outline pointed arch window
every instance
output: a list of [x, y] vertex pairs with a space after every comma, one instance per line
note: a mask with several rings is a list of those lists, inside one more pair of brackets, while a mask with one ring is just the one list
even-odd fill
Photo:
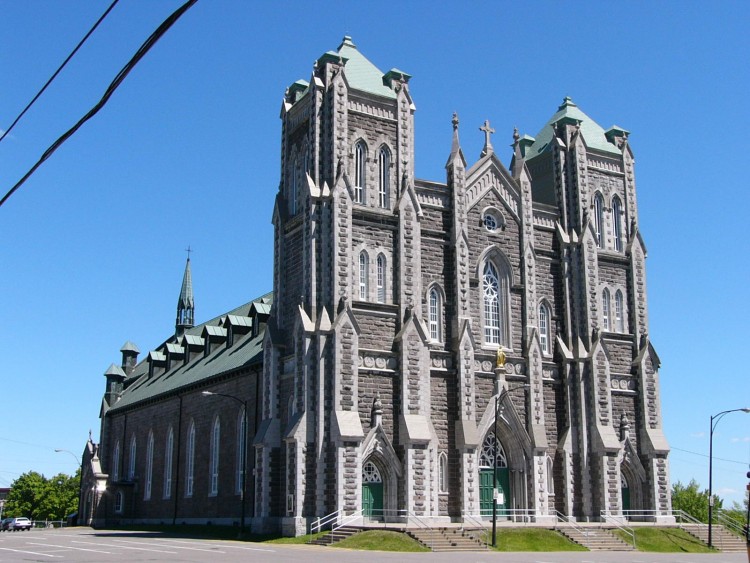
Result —
[[363, 466], [362, 471], [362, 479], [363, 483], [382, 483], [383, 481], [381, 474], [379, 470], [375, 464], [371, 461], [367, 461]]
[[114, 510], [116, 514], [121, 514], [123, 510], [123, 496], [124, 496], [122, 491], [118, 491], [115, 496]]
[[493, 262], [487, 261], [483, 269], [484, 339], [486, 344], [491, 344], [507, 346], [509, 321], [508, 314], [508, 294], [509, 280], [506, 270], [499, 270]]
[[218, 416], [214, 420], [211, 433], [210, 454], [210, 461], [209, 476], [210, 480], [209, 489], [209, 496], [216, 496], [218, 493], [219, 469], [220, 445], [220, 420]]
[[245, 477], [243, 471], [244, 465], [243, 461], [245, 457], [247, 428], [246, 427], [246, 419], [244, 407], [239, 410], [237, 425], [238, 430], [237, 434], [236, 479], [236, 494], [241, 494]]
[[548, 455], [546, 460], [547, 470], [547, 490], [548, 494], [553, 495], [555, 494], [554, 487], [554, 482], [553, 463], [552, 458]]
[[546, 304], [542, 303], [539, 308], [539, 332], [541, 348], [544, 354], [550, 354], [551, 346], [550, 321], [550, 311]]
[[368, 292], [369, 261], [369, 257], [365, 251], [361, 251], [359, 258], [359, 296], [360, 300], [367, 300]]
[[615, 250], [619, 252], [623, 251], [623, 246], [622, 215], [622, 205], [618, 196], [614, 196], [612, 203], [612, 213], [613, 229]]
[[192, 419], [188, 430], [186, 450], [186, 476], [185, 497], [192, 497], [194, 490], [194, 472], [195, 450], [195, 424]]
[[597, 192], [594, 198], [594, 219], [596, 235], [596, 243], [599, 248], [604, 248], [604, 201], [602, 195]]
[[617, 332], [623, 333], [625, 332], [624, 319], [624, 310], [623, 295], [621, 291], [617, 290], [615, 297], [615, 328]]
[[379, 183], [378, 187], [379, 199], [379, 206], [382, 208], [389, 208], [390, 188], [390, 150], [385, 146], [381, 146], [378, 157]]
[[385, 303], [385, 287], [386, 265], [386, 260], [384, 254], [379, 254], [376, 261], [377, 271], [377, 299], [379, 303]]
[[492, 430], [486, 436], [479, 454], [479, 468], [492, 468], [496, 466], [498, 468], [507, 468], [508, 466], [506, 454], [502, 445]]
[[172, 426], [170, 426], [168, 432], [166, 440], [165, 449], [164, 475], [163, 498], [167, 499], [171, 498], [172, 484], [173, 457], [174, 441], [174, 434]]
[[129, 462], [128, 469], [128, 480], [132, 481], [135, 477], [136, 465], [136, 438], [134, 434], [131, 439], [130, 450]]
[[354, 191], [354, 199], [356, 203], [364, 203], [366, 194], [366, 169], [367, 149], [364, 141], [360, 140], [355, 144], [355, 165], [354, 178], [355, 182]]
[[150, 431], [148, 437], [146, 455], [146, 469], [144, 493], [144, 500], [150, 500], [152, 489], [153, 465], [154, 440], [153, 431]]
[[429, 297], [429, 327], [431, 340], [438, 342], [442, 340], [442, 298], [441, 294], [436, 287], [430, 288]]
[[448, 469], [447, 464], [448, 460], [447, 456], [445, 452], [441, 452], [438, 459], [438, 483], [439, 493], [448, 493]]
[[299, 185], [299, 165], [298, 160], [296, 157], [293, 162], [290, 177], [290, 185], [288, 201], [289, 216], [295, 216], [297, 212], [297, 205]]
[[115, 445], [112, 462], [113, 468], [112, 466], [113, 481], [115, 482], [119, 481], [120, 473], [120, 441], [118, 440]]
[[610, 294], [609, 289], [605, 288], [602, 293], [602, 312], [603, 330], [607, 331], [611, 331], [610, 302]]

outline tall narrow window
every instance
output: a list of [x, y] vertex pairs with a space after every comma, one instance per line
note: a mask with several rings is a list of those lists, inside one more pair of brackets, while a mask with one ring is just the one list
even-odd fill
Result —
[[594, 216], [597, 246], [604, 249], [604, 201], [602, 196], [600, 193], [596, 193], [594, 200]]
[[553, 495], [555, 494], [554, 485], [554, 481], [553, 462], [551, 457], [547, 456], [546, 462], [547, 468], [547, 482], [548, 494]]
[[611, 331], [610, 312], [610, 294], [609, 289], [605, 288], [602, 294], [602, 310], [603, 330], [607, 331]]
[[437, 288], [433, 287], [429, 293], [429, 327], [431, 340], [436, 341], [441, 341], [441, 308], [442, 310], [441, 296]]
[[379, 152], [379, 206], [382, 208], [389, 208], [390, 183], [390, 153], [387, 147], [383, 146]]
[[625, 332], [624, 321], [624, 310], [623, 295], [621, 291], [617, 290], [615, 297], [615, 327], [617, 332], [623, 333]]
[[118, 491], [115, 496], [114, 509], [115, 513], [119, 514], [122, 513], [123, 507], [123, 495], [122, 491]]
[[185, 496], [188, 497], [192, 497], [194, 489], [194, 472], [195, 450], [195, 426], [194, 421], [191, 421], [188, 431], [186, 450], [186, 473]]
[[151, 430], [148, 437], [146, 456], [146, 469], [144, 493], [144, 500], [150, 500], [152, 489], [153, 465], [153, 460], [154, 440], [153, 433]]
[[246, 428], [246, 420], [244, 407], [239, 410], [237, 425], [238, 430], [237, 435], [237, 454], [236, 489], [236, 494], [242, 494], [245, 475], [245, 470]]
[[113, 481], [115, 482], [119, 481], [120, 473], [120, 444], [119, 439], [116, 443], [114, 451], [112, 463], [112, 467]]
[[364, 203], [366, 194], [366, 167], [367, 151], [364, 141], [359, 141], [355, 147], [355, 172], [354, 177], [355, 181], [354, 192], [354, 199], [356, 203]]
[[163, 497], [166, 499], [171, 498], [172, 480], [173, 453], [174, 443], [174, 435], [173, 428], [170, 426], [167, 436], [165, 454], [164, 477]]
[[132, 481], [135, 477], [136, 463], [136, 438], [134, 434], [131, 439], [130, 450], [129, 462], [128, 469], [128, 480]]
[[359, 296], [360, 300], [367, 300], [368, 292], [369, 261], [368, 255], [365, 251], [361, 251], [359, 258]]
[[209, 474], [210, 478], [209, 495], [215, 497], [218, 493], [219, 467], [220, 441], [220, 421], [218, 415], [214, 420], [211, 436], [210, 453], [210, 463]]
[[619, 252], [623, 251], [622, 223], [621, 218], [621, 213], [622, 205], [619, 197], [615, 196], [612, 203], [612, 213], [613, 229], [615, 250]]
[[544, 354], [550, 354], [550, 313], [548, 308], [543, 302], [539, 308], [539, 332], [541, 347]]
[[298, 170], [299, 168], [297, 158], [292, 162], [292, 167], [290, 175], [290, 185], [288, 203], [288, 207], [290, 216], [296, 215], [297, 211], [298, 189], [299, 174]]
[[447, 460], [447, 456], [445, 452], [441, 452], [439, 456], [439, 467], [438, 465], [439, 472], [438, 479], [439, 489], [439, 493], [448, 493], [448, 477]]
[[496, 265], [487, 260], [483, 272], [484, 331], [485, 343], [489, 344], [508, 345], [507, 333], [509, 320], [507, 311], [508, 305], [508, 274], [499, 275]]
[[377, 258], [377, 298], [379, 303], [385, 303], [385, 273], [386, 263], [385, 258], [383, 254], [379, 254]]

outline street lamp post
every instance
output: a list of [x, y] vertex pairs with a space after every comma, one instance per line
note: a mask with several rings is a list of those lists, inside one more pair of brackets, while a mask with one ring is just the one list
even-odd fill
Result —
[[713, 548], [712, 539], [712, 528], [713, 508], [714, 500], [712, 492], [712, 457], [713, 435], [715, 428], [720, 420], [727, 414], [734, 412], [739, 412], [750, 413], [750, 408], [737, 408], [723, 411], [710, 417], [710, 428], [709, 451], [709, 487], [708, 510], [708, 546]]
[[62, 452], [70, 454], [75, 460], [79, 468], [79, 478], [78, 501], [78, 505], [76, 517], [76, 525], [81, 514], [82, 496], [82, 480], [83, 478], [82, 463], [79, 459], [72, 451], [64, 449], [56, 449], [54, 450], [57, 454]]
[[247, 449], [248, 420], [247, 407], [247, 400], [244, 401], [235, 396], [211, 391], [202, 391], [202, 396], [222, 396], [233, 400], [241, 404], [243, 408], [243, 429], [242, 444], [243, 450], [241, 460], [241, 481], [240, 485], [241, 507], [241, 515], [239, 537], [244, 537], [245, 529], [246, 503], [246, 491]]

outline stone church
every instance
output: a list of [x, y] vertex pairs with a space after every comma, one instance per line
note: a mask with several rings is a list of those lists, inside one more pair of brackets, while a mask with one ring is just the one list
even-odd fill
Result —
[[335, 513], [370, 519], [417, 517], [432, 524], [490, 517], [495, 503], [501, 518], [552, 522], [561, 515], [583, 521], [622, 516], [668, 519], [671, 513], [667, 443], [662, 430], [657, 355], [649, 339], [645, 268], [646, 250], [638, 222], [633, 157], [626, 129], [603, 129], [567, 97], [535, 137], [514, 133], [511, 163], [506, 168], [493, 148], [490, 124], [480, 127], [485, 140], [479, 159], [469, 166], [461, 148], [458, 116], [446, 130], [444, 183], [414, 178], [414, 105], [408, 74], [395, 68], [383, 74], [346, 36], [339, 47], [318, 57], [309, 80], [298, 80], [286, 90], [281, 111], [281, 179], [272, 214], [274, 233], [273, 291], [203, 324], [196, 324], [189, 258], [178, 302], [175, 333], [139, 361], [139, 348], [127, 341], [118, 364], [107, 369], [99, 444], [87, 443], [81, 494], [83, 520], [96, 526], [123, 523], [244, 523], [254, 532], [306, 533], [314, 519]]

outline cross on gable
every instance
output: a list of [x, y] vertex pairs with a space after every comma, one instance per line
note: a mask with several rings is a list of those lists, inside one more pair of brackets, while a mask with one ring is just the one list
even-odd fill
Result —
[[495, 133], [495, 129], [491, 128], [489, 120], [485, 120], [483, 127], [478, 128], [485, 133], [485, 144], [481, 154], [482, 158], [483, 157], [493, 152], [493, 148], [491, 144], [490, 135]]

